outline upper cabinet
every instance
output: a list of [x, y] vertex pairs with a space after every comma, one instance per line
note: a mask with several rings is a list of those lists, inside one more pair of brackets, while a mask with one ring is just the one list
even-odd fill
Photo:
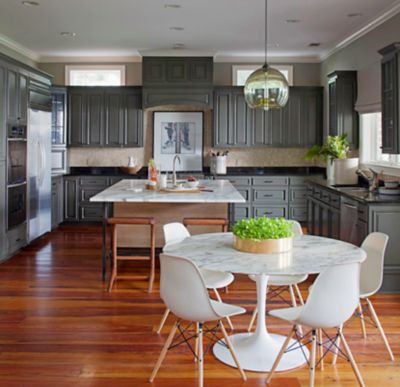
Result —
[[242, 87], [217, 87], [214, 94], [214, 127], [213, 146], [218, 147], [237, 147], [258, 146], [281, 147], [306, 147], [321, 143], [322, 137], [322, 101], [323, 95], [321, 87], [291, 87], [287, 105], [281, 109], [267, 111], [248, 108], [245, 101]]
[[328, 75], [329, 101], [329, 135], [338, 135], [347, 134], [347, 138], [352, 148], [358, 148], [359, 138], [359, 117], [355, 107], [357, 96], [357, 71], [337, 71]]
[[143, 108], [172, 104], [179, 104], [193, 105], [201, 107], [212, 107], [213, 69], [213, 57], [143, 57]]
[[0, 61], [0, 161], [5, 160], [6, 158], [6, 139], [7, 135], [6, 132], [7, 128], [6, 123], [6, 95], [5, 91], [6, 77], [6, 69], [4, 65]]
[[399, 115], [400, 103], [399, 93], [400, 91], [399, 86], [400, 72], [399, 63], [400, 43], [394, 43], [378, 51], [382, 56], [381, 66], [382, 88], [382, 153], [399, 154], [400, 152]]
[[98, 147], [140, 147], [143, 143], [143, 124], [141, 91], [141, 87], [69, 87], [68, 92], [68, 146], [75, 146]]
[[28, 95], [28, 75], [21, 70], [16, 67], [8, 66], [6, 73], [6, 77], [7, 121], [13, 123], [17, 122], [23, 124], [27, 123]]

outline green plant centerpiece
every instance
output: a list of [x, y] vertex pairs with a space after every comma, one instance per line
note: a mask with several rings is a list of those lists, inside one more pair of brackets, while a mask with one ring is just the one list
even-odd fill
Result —
[[244, 219], [237, 221], [233, 227], [234, 241], [234, 248], [240, 251], [252, 253], [278, 253], [287, 251], [292, 248], [293, 228], [292, 222], [282, 218], [274, 218], [260, 217], [256, 218]]

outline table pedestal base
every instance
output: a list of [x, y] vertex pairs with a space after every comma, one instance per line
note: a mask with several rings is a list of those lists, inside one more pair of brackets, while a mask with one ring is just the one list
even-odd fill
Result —
[[[285, 336], [270, 333], [259, 335], [255, 333], [243, 333], [230, 336], [230, 340], [239, 360], [241, 367], [245, 370], [259, 372], [269, 372], [285, 340]], [[309, 350], [304, 346], [302, 349], [298, 348], [284, 354], [278, 366], [277, 371], [283, 371], [293, 369], [301, 366], [306, 363], [306, 359], [303, 355], [309, 356]], [[235, 363], [228, 349], [220, 343], [216, 343], [213, 348], [214, 355], [221, 361], [229, 366], [236, 367]], [[297, 348], [299, 344], [295, 340], [291, 340], [289, 346], [294, 344], [293, 348]]]

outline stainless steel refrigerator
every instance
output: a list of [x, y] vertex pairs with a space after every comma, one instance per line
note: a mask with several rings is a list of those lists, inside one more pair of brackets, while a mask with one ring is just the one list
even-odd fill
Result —
[[37, 238], [51, 230], [51, 112], [32, 108], [32, 102], [29, 109], [28, 124], [28, 189], [28, 240], [29, 242]]

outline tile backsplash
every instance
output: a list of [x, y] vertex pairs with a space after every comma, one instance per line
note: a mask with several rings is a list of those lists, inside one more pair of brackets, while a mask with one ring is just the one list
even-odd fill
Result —
[[[148, 159], [152, 157], [153, 137], [153, 111], [199, 111], [198, 108], [191, 106], [180, 106], [171, 105], [150, 109], [144, 110], [144, 125], [145, 131], [143, 148], [69, 148], [68, 152], [69, 166], [113, 166], [126, 165], [130, 156], [134, 157], [143, 165], [147, 164]], [[307, 150], [302, 148], [236, 148], [230, 149], [227, 161], [229, 166], [310, 166], [315, 165], [315, 163], [304, 160], [304, 156]], [[204, 165], [209, 167], [209, 161], [208, 152], [210, 151], [212, 142], [212, 110], [204, 110]]]

